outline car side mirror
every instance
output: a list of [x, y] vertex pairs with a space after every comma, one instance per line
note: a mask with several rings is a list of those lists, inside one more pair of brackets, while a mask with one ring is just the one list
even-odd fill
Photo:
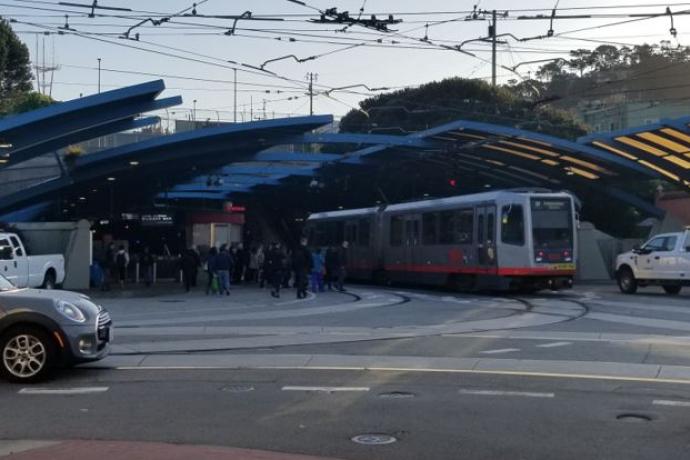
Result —
[[0, 260], [12, 260], [13, 258], [13, 252], [12, 248], [8, 246], [5, 246], [0, 249]]

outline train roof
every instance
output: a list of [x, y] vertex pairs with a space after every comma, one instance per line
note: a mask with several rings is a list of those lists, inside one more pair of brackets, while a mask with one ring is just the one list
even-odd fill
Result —
[[334, 218], [354, 217], [363, 216], [374, 214], [381, 208], [377, 207], [370, 207], [368, 208], [363, 208], [346, 210], [342, 210], [322, 212], [311, 214], [308, 219], [309, 220], [325, 219]]
[[322, 212], [311, 214], [307, 220], [319, 220], [326, 219], [364, 216], [374, 214], [380, 210], [391, 211], [401, 211], [443, 205], [448, 205], [479, 201], [489, 201], [508, 196], [512, 196], [530, 194], [554, 196], [573, 196], [567, 192], [560, 191], [536, 190], [502, 190], [473, 194], [463, 195], [443, 198], [431, 199], [395, 204], [384, 206]]

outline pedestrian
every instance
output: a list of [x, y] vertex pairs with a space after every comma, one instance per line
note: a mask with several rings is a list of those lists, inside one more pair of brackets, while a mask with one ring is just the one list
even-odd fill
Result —
[[217, 249], [215, 247], [211, 247], [209, 251], [206, 263], [206, 270], [208, 278], [206, 289], [206, 294], [208, 295], [212, 293], [214, 294], [221, 289], [219, 289], [219, 283], [216, 268], [216, 261], [218, 253]]
[[140, 256], [139, 262], [141, 275], [143, 278], [144, 283], [146, 287], [150, 287], [152, 283], [153, 279], [153, 268], [155, 260], [147, 245]]
[[259, 269], [259, 265], [258, 254], [259, 249], [257, 247], [253, 247], [250, 252], [248, 265], [247, 272], [245, 276], [245, 280], [247, 283], [256, 282]]
[[189, 293], [194, 284], [193, 280], [196, 275], [197, 270], [196, 259], [193, 249], [190, 248], [185, 250], [181, 257], [181, 268], [182, 272], [185, 291]]
[[325, 259], [321, 249], [317, 247], [312, 254], [311, 286], [312, 292], [324, 292], [324, 281], [325, 263]]
[[110, 243], [107, 248], [102, 259], [103, 277], [102, 276], [101, 289], [103, 291], [109, 291], [111, 288], [111, 281], [115, 276], [116, 267], [115, 266], [115, 256], [116, 252], [114, 243]]
[[280, 297], [280, 291], [283, 279], [283, 274], [285, 270], [285, 263], [286, 259], [284, 253], [283, 253], [279, 243], [275, 243], [267, 255], [266, 261], [270, 278], [272, 285], [271, 296], [278, 298]]
[[230, 295], [230, 274], [233, 268], [233, 264], [231, 256], [226, 245], [222, 245], [219, 253], [215, 261], [215, 267], [219, 280], [219, 295]]
[[266, 277], [266, 252], [262, 243], [259, 247], [257, 253], [257, 260], [258, 266], [257, 279], [259, 283], [259, 288], [263, 289], [265, 283]]
[[121, 287], [124, 287], [125, 282], [127, 274], [127, 270], [130, 260], [129, 255], [124, 246], [125, 245], [120, 245], [117, 252], [115, 256], [115, 261], [117, 269], [119, 282]]
[[293, 277], [292, 276], [292, 252], [289, 250], [284, 251], [286, 252], [281, 251], [283, 256], [283, 262], [282, 277], [281, 282], [282, 288], [286, 289], [290, 288], [290, 281]]
[[326, 278], [326, 285], [329, 291], [333, 290], [333, 286], [337, 279], [337, 271], [339, 266], [338, 255], [338, 250], [333, 247], [329, 247], [326, 252], [325, 258]]
[[337, 278], [336, 289], [339, 291], [345, 291], [344, 284], [345, 279], [347, 275], [346, 266], [347, 268], [348, 250], [349, 245], [348, 241], [343, 241], [341, 246], [338, 251], [338, 263]]
[[249, 267], [251, 256], [249, 248], [244, 246], [244, 244], [240, 242], [239, 246], [238, 253], [239, 264], [240, 262], [239, 273], [240, 281], [246, 282], [250, 281], [247, 279], [250, 278]]
[[312, 267], [312, 256], [307, 247], [307, 238], [302, 238], [298, 247], [292, 252], [292, 266], [294, 271], [295, 277], [294, 285], [297, 292], [297, 299], [307, 298], [308, 277]]

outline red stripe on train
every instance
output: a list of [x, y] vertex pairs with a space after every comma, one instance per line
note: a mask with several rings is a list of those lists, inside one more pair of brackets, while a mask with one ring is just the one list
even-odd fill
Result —
[[400, 264], [385, 265], [385, 269], [391, 271], [401, 271], [427, 273], [443, 273], [452, 274], [456, 273], [463, 274], [485, 274], [505, 276], [571, 276], [575, 274], [575, 270], [560, 270], [540, 268], [524, 267], [511, 267], [505, 268], [468, 266], [462, 267], [455, 267], [444, 265], [426, 264], [422, 265]]

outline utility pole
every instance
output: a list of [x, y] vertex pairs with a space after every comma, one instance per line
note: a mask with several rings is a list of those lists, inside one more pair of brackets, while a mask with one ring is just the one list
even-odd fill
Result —
[[313, 82], [318, 79], [318, 74], [313, 73], [309, 71], [306, 78], [308, 79], [309, 83], [309, 94], [308, 92], [310, 99], [310, 115], [314, 115], [313, 106], [313, 99], [314, 95], [313, 86]]
[[497, 82], [497, 18], [497, 14], [496, 10], [492, 10], [492, 20], [491, 24], [489, 28], [489, 34], [491, 38], [492, 44], [492, 86], [495, 87]]
[[237, 123], [237, 68], [233, 69], [234, 75], [234, 122]]
[[264, 120], [267, 119], [266, 107], [267, 101], [266, 99], [263, 99], [263, 118]]
[[196, 121], [196, 111], [197, 101], [195, 98], [193, 101], [193, 109], [192, 118], [195, 123]]
[[250, 95], [250, 121], [252, 121], [254, 120], [253, 111], [253, 96]]
[[101, 91], [101, 57], [97, 58], [98, 64], [98, 92], [100, 95]]

